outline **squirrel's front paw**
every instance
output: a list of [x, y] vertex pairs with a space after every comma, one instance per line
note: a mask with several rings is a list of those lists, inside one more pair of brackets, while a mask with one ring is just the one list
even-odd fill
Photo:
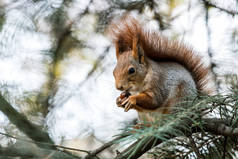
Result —
[[136, 98], [133, 96], [129, 96], [124, 102], [123, 101], [121, 105], [125, 106], [124, 107], [124, 111], [126, 112], [131, 109], [135, 106], [136, 106]]

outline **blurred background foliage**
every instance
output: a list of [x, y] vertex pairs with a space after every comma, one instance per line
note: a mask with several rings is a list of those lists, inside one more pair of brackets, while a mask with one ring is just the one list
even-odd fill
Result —
[[[33, 124], [34, 130], [47, 132], [48, 137], [44, 138], [46, 142], [66, 145], [72, 147], [90, 149], [107, 141], [117, 134], [129, 123], [133, 123], [137, 116], [134, 111], [126, 113], [115, 106], [115, 99], [119, 94], [114, 87], [114, 80], [112, 76], [112, 69], [116, 62], [113, 46], [107, 36], [107, 28], [113, 18], [119, 18], [124, 12], [129, 12], [140, 20], [146, 27], [154, 29], [171, 39], [179, 39], [191, 46], [204, 57], [206, 64], [211, 66], [216, 85], [217, 91], [223, 94], [228, 92], [226, 76], [237, 74], [238, 60], [238, 1], [234, 0], [225, 1], [211, 0], [130, 0], [46, 0], [0, 0], [0, 83], [1, 103], [9, 102], [13, 110], [17, 110], [16, 114], [7, 112], [0, 113], [0, 132], [17, 136], [22, 139], [30, 139], [38, 142], [36, 138], [29, 136], [28, 132], [14, 120], [10, 120], [11, 116], [18, 116], [17, 121], [25, 118]], [[1, 135], [0, 156], [9, 157], [2, 151], [8, 148], [14, 149], [21, 141]], [[39, 152], [35, 157], [42, 158]], [[109, 149], [106, 155], [112, 154]], [[49, 152], [42, 152], [43, 155]]]

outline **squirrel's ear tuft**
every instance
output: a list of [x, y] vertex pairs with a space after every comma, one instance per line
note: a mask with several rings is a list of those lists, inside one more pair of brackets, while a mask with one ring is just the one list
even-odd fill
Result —
[[144, 63], [145, 61], [143, 48], [142, 47], [139, 40], [139, 36], [137, 36], [133, 38], [132, 53], [132, 55], [135, 59], [139, 61], [139, 63]]
[[121, 54], [125, 51], [128, 50], [128, 47], [123, 40], [119, 40], [115, 43], [116, 55], [117, 60], [118, 59], [120, 55]]
[[120, 54], [119, 46], [118, 42], [115, 43], [116, 55], [117, 60], [118, 59]]

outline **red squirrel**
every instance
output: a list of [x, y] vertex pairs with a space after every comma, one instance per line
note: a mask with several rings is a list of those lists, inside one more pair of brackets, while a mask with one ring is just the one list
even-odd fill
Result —
[[145, 119], [148, 121], [155, 121], [157, 114], [166, 114], [171, 113], [171, 108], [181, 101], [182, 98], [188, 96], [193, 95], [199, 92], [209, 94], [211, 90], [207, 87], [208, 83], [210, 69], [203, 64], [201, 57], [194, 53], [194, 51], [186, 46], [182, 43], [171, 39], [171, 41], [154, 31], [144, 29], [138, 21], [131, 16], [127, 15], [110, 25], [109, 30], [110, 35], [115, 45], [117, 62], [116, 66], [113, 72], [115, 80], [116, 88], [121, 91], [123, 91], [117, 99], [117, 105], [123, 108], [126, 112], [131, 109], [137, 110], [139, 114], [139, 119]]

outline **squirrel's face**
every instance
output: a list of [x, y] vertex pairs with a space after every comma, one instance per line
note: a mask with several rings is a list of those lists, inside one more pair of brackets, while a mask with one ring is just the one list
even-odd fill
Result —
[[136, 92], [140, 91], [140, 88], [142, 88], [143, 81], [147, 73], [147, 66], [144, 57], [140, 56], [134, 56], [133, 51], [126, 51], [122, 53], [121, 53], [119, 57], [117, 57], [117, 64], [113, 72], [113, 73], [115, 80], [116, 88], [119, 90], [124, 91], [126, 90], [130, 92]]

